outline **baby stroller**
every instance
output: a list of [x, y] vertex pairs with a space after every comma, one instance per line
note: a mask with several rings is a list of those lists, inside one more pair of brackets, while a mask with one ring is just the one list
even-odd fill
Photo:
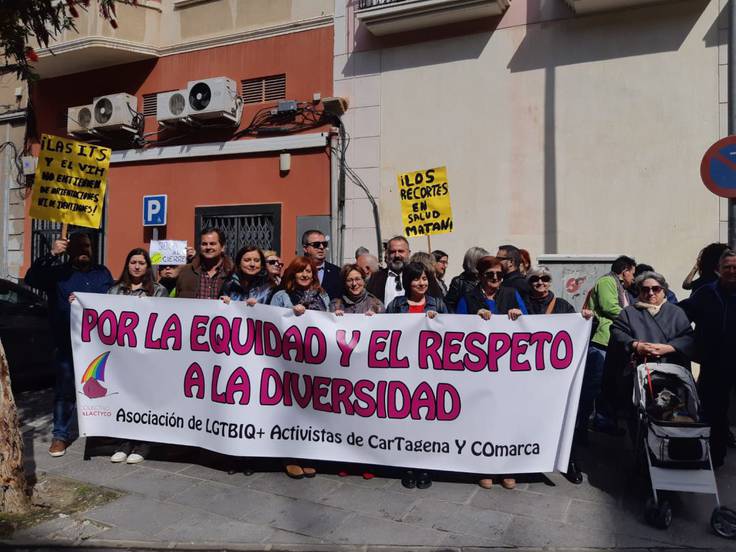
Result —
[[700, 404], [694, 379], [688, 370], [675, 364], [645, 362], [637, 367], [633, 398], [637, 411], [638, 423], [636, 443], [637, 459], [646, 458], [650, 476], [653, 496], [647, 500], [645, 513], [646, 521], [657, 528], [667, 529], [672, 521], [672, 510], [668, 501], [658, 496], [658, 491], [672, 491], [715, 494], [716, 506], [711, 517], [711, 526], [717, 535], [728, 538], [736, 538], [736, 512], [721, 506], [711, 460], [709, 443], [710, 427], [700, 419]]

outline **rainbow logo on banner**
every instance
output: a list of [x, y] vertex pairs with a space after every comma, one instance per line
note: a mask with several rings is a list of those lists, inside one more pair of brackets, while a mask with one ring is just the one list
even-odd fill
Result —
[[109, 351], [95, 358], [89, 365], [85, 371], [81, 380], [83, 384], [82, 390], [85, 396], [92, 399], [100, 398], [107, 395], [107, 389], [100, 384], [100, 381], [105, 381], [105, 369], [110, 353]]

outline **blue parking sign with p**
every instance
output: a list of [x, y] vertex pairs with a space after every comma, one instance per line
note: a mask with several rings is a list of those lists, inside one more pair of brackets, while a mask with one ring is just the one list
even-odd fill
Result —
[[143, 226], [162, 226], [166, 225], [167, 213], [167, 195], [163, 194], [164, 195], [151, 195], [143, 197]]

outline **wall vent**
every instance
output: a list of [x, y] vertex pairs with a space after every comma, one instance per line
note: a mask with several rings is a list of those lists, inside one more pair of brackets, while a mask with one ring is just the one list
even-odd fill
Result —
[[242, 96], [244, 103], [249, 104], [273, 101], [286, 98], [286, 74], [284, 74], [242, 80], [241, 83]]
[[143, 94], [143, 113], [145, 117], [155, 117], [157, 114], [157, 97], [158, 93], [153, 93], [149, 94]]

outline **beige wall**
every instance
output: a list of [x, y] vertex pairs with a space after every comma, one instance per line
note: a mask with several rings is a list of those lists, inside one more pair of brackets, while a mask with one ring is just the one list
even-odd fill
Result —
[[[380, 199], [383, 236], [401, 232], [400, 211], [395, 181], [397, 172], [447, 165], [455, 220], [455, 233], [432, 237], [432, 246], [451, 252], [451, 273], [458, 273], [463, 252], [471, 245], [481, 245], [495, 252], [498, 244], [510, 242], [529, 249], [534, 257], [546, 253], [583, 254], [628, 253], [655, 266], [679, 286], [701, 246], [724, 237], [718, 199], [706, 191], [699, 178], [700, 158], [709, 145], [725, 133], [722, 98], [726, 86], [718, 42], [718, 0], [679, 3], [625, 12], [555, 20], [533, 25], [501, 26], [493, 32], [352, 54], [340, 66], [345, 83], [336, 82], [336, 89], [357, 96], [360, 79], [374, 78], [356, 72], [356, 65], [370, 54], [379, 54], [375, 91], [379, 116], [376, 159], [380, 168]], [[426, 248], [426, 239], [413, 239], [413, 249]], [[347, 243], [346, 257], [359, 243]], [[361, 163], [361, 152], [353, 152], [353, 159]]]

